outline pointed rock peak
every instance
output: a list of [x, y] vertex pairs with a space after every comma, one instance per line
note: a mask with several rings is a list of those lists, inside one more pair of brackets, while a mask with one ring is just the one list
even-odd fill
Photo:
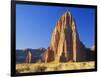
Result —
[[62, 18], [63, 17], [70, 16], [72, 14], [70, 12], [66, 12], [60, 17]]
[[63, 14], [65, 15], [71, 15], [71, 12], [68, 11]]
[[67, 26], [67, 25], [71, 26], [72, 22], [74, 22], [72, 14], [68, 11], [69, 12], [65, 12], [60, 18], [57, 23], [57, 25], [60, 24], [58, 25], [62, 25], [65, 26], [63, 25]]
[[67, 11], [69, 12], [65, 12], [64, 15], [66, 18], [67, 16], [70, 17], [72, 16], [71, 12]]

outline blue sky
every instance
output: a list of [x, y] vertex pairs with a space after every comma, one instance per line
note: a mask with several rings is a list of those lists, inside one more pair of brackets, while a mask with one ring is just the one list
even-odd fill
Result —
[[56, 25], [56, 23], [59, 19], [66, 11], [70, 11], [74, 18], [76, 22], [77, 28], [79, 35], [80, 39], [86, 47], [92, 47], [94, 44], [95, 28], [94, 30], [95, 26], [94, 24], [95, 16], [95, 9], [89, 8], [82, 8], [66, 7], [50, 6], [43, 6], [29, 5], [21, 4], [17, 4], [16, 7], [16, 49], [31, 48], [39, 48], [43, 47], [46, 48], [50, 45], [51, 37], [52, 37], [52, 33]]

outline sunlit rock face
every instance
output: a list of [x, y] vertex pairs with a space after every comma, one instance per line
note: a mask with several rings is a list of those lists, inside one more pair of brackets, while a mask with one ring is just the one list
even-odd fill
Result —
[[93, 45], [91, 49], [93, 51], [95, 51], [95, 45]]
[[83, 61], [87, 60], [87, 52], [88, 52], [87, 50], [81, 41], [80, 42], [79, 36], [76, 25], [75, 21], [73, 17], [70, 12], [65, 12], [64, 15], [62, 15], [56, 24], [55, 28], [53, 32], [51, 41], [50, 46], [44, 54], [43, 61], [46, 62], [52, 62], [52, 61], [57, 62], [61, 62], [76, 61]]

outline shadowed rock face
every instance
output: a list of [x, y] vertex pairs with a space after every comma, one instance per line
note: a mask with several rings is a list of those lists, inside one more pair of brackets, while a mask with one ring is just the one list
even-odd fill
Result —
[[44, 54], [42, 58], [43, 62], [52, 62], [50, 61], [60, 62], [75, 61], [86, 61], [87, 59], [87, 55], [88, 57], [87, 53], [92, 53], [92, 52], [87, 50], [86, 48], [80, 40], [79, 37], [79, 33], [78, 35], [76, 24], [74, 19], [70, 12], [67, 12], [62, 16], [61, 17], [57, 23], [55, 28], [53, 32], [51, 41], [50, 46]]

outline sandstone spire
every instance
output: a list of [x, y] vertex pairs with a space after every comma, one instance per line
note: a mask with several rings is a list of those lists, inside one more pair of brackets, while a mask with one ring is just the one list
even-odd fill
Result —
[[56, 24], [55, 28], [53, 32], [51, 41], [50, 46], [47, 50], [45, 54], [44, 53], [44, 58], [43, 58], [45, 62], [49, 62], [53, 61], [58, 62], [63, 61], [61, 62], [74, 61], [86, 60], [86, 49], [84, 45], [82, 43], [79, 38], [79, 36], [76, 25], [75, 21], [73, 17], [70, 12], [65, 12], [65, 14], [61, 16], [57, 23]]

